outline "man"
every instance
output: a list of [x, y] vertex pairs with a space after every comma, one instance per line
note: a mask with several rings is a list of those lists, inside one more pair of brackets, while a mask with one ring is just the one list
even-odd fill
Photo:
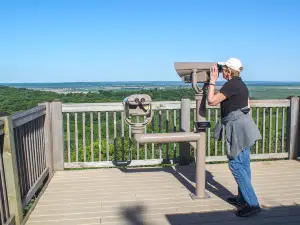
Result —
[[240, 77], [240, 74], [243, 69], [242, 63], [236, 58], [230, 58], [226, 63], [217, 63], [222, 66], [223, 78], [227, 80], [219, 92], [215, 94], [215, 84], [219, 74], [218, 67], [216, 64], [211, 69], [211, 77], [208, 94], [208, 104], [214, 106], [220, 103], [221, 109], [221, 119], [216, 125], [214, 132], [215, 138], [220, 140], [220, 136], [222, 128], [222, 123], [225, 127], [226, 135], [226, 146], [227, 156], [229, 160], [229, 167], [238, 185], [238, 195], [235, 197], [229, 197], [227, 202], [241, 207], [237, 212], [237, 216], [243, 217], [253, 215], [261, 210], [259, 203], [251, 182], [250, 157], [250, 148], [257, 140], [261, 139], [261, 135], [250, 114], [249, 93], [247, 87]]

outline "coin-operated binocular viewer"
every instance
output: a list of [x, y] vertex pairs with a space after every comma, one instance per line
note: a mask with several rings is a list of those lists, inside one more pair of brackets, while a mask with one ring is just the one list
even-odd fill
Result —
[[[204, 133], [202, 142], [202, 145], [205, 146], [205, 128], [211, 127], [209, 121], [206, 121], [206, 88], [210, 81], [210, 70], [212, 66], [217, 63], [211, 62], [175, 62], [174, 65], [176, 72], [185, 83], [191, 83], [192, 87], [195, 92], [196, 108], [196, 121], [193, 122], [197, 131]], [[199, 82], [203, 84], [202, 88], [198, 87]]]
[[[196, 109], [196, 120], [194, 121], [194, 125], [199, 136], [196, 146], [193, 142], [189, 142], [197, 150], [196, 157], [196, 195], [205, 196], [205, 185], [206, 181], [205, 176], [206, 152], [206, 128], [210, 128], [210, 121], [206, 120], [206, 88], [210, 81], [210, 70], [212, 66], [217, 63], [211, 62], [175, 62], [174, 65], [176, 72], [185, 83], [191, 83], [192, 87], [195, 91]], [[204, 85], [200, 88], [198, 85], [199, 83]]]
[[[145, 126], [149, 124], [152, 120], [153, 116], [152, 106], [151, 104], [152, 100], [150, 96], [145, 94], [135, 94], [128, 97], [123, 100], [124, 112], [125, 115], [124, 119], [127, 124], [131, 126], [131, 130], [133, 135], [139, 134], [143, 134], [144, 132]], [[143, 115], [144, 120], [140, 123], [138, 119], [136, 119]]]
[[[181, 142], [188, 142], [197, 150], [196, 167], [196, 192], [190, 194], [193, 199], [200, 199], [209, 197], [205, 190], [206, 179], [205, 178], [206, 141], [206, 128], [210, 127], [210, 122], [205, 120], [206, 112], [206, 100], [205, 88], [208, 82], [209, 84], [210, 71], [210, 67], [215, 63], [175, 63], [175, 68], [179, 76], [187, 83], [191, 83], [195, 91], [196, 107], [196, 112], [197, 114], [195, 124], [196, 132], [176, 132], [170, 133], [148, 134], [144, 134], [145, 126], [151, 122], [153, 115], [151, 102], [151, 98], [149, 95], [141, 94], [132, 95], [125, 99], [123, 103], [124, 106], [125, 118], [126, 123], [130, 125], [132, 129], [132, 133], [137, 142], [141, 144], [148, 143], [158, 143]], [[145, 119], [141, 123], [133, 120], [133, 116], [143, 116]], [[203, 88], [198, 88], [198, 83], [204, 83]]]

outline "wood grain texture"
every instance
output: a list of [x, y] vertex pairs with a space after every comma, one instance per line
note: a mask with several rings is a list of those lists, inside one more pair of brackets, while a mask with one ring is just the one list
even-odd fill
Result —
[[3, 144], [2, 142], [4, 139], [3, 135], [0, 135], [0, 175], [0, 186], [1, 190], [0, 195], [0, 209], [1, 223], [4, 224], [9, 217], [9, 209], [7, 191], [5, 178], [5, 174], [3, 160]]
[[5, 224], [6, 225], [16, 225], [15, 222], [15, 217], [13, 216], [11, 216], [7, 221]]
[[63, 136], [64, 138], [63, 123], [63, 118], [62, 111], [61, 102], [52, 102], [51, 105], [51, 111], [52, 131], [53, 136], [52, 134], [53, 154], [53, 167], [54, 171], [56, 171], [63, 170], [64, 162], [64, 143]]
[[216, 225], [221, 222], [225, 224], [268, 224], [295, 224], [300, 223], [299, 208], [296, 204], [300, 202], [300, 182], [298, 175], [300, 171], [300, 162], [290, 160], [283, 160], [279, 161], [251, 162], [252, 182], [263, 210], [259, 215], [244, 220], [235, 216], [233, 211], [235, 207], [229, 204], [225, 200], [229, 193], [237, 194], [237, 186], [227, 164], [206, 165], [207, 190], [213, 197], [201, 200], [192, 200], [189, 195], [195, 185], [195, 166], [141, 168], [84, 170], [70, 171], [57, 171], [25, 225], [35, 225], [39, 224], [48, 225], [60, 224], [64, 225], [119, 224], [134, 225], [138, 224], [157, 225], [211, 224]]
[[14, 137], [14, 132], [13, 127], [12, 116], [8, 116], [6, 117], [1, 117], [0, 120], [4, 121], [4, 133], [3, 142], [4, 140], [3, 147], [3, 160], [5, 177], [7, 194], [9, 207], [10, 211], [15, 217], [16, 224], [20, 224], [23, 218], [22, 206], [21, 201], [21, 196], [20, 183], [18, 173], [17, 160], [16, 155], [16, 151]]

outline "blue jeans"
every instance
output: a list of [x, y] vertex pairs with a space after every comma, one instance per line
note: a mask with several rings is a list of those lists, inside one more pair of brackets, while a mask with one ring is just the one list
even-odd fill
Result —
[[229, 167], [238, 185], [238, 200], [243, 203], [247, 203], [250, 206], [257, 206], [259, 205], [258, 200], [253, 187], [251, 183], [251, 179], [250, 158], [250, 147], [248, 147], [241, 152], [233, 159], [229, 160]]

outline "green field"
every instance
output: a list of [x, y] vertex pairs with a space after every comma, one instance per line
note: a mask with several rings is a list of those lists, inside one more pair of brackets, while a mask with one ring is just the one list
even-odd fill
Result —
[[253, 99], [279, 99], [286, 98], [290, 96], [300, 96], [300, 85], [299, 87], [295, 86], [291, 87], [281, 86], [282, 87], [274, 86], [275, 87], [270, 86], [266, 87], [256, 86], [250, 86], [249, 88], [250, 98]]

